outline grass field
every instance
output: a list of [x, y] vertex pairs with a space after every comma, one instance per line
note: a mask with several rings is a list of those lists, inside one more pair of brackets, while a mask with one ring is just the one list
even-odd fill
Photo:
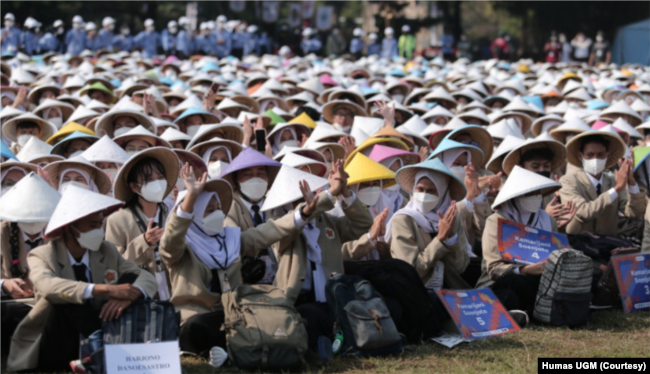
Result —
[[[619, 309], [593, 312], [588, 326], [574, 330], [566, 328], [553, 328], [537, 325], [532, 325], [515, 334], [465, 343], [450, 349], [432, 342], [425, 345], [407, 347], [406, 351], [398, 357], [357, 359], [347, 358], [338, 358], [325, 367], [309, 367], [305, 372], [312, 373], [532, 373], [537, 372], [537, 357], [650, 357], [650, 313], [642, 312], [627, 315]], [[199, 360], [183, 358], [183, 373], [222, 373], [241, 372], [231, 366], [215, 369]], [[6, 357], [2, 356], [2, 372], [6, 372]]]

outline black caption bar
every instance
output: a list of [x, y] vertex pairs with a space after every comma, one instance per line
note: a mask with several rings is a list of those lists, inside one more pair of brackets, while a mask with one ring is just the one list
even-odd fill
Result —
[[596, 372], [637, 373], [646, 373], [650, 372], [649, 366], [650, 364], [650, 358], [538, 358], [538, 373], [556, 373], [570, 371], [575, 371], [583, 373]]

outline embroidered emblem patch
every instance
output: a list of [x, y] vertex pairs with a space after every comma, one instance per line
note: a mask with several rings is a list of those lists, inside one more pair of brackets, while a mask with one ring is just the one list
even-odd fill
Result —
[[327, 228], [325, 231], [326, 237], [329, 239], [333, 239], [335, 238], [335, 234], [333, 230], [331, 228]]
[[104, 282], [107, 284], [117, 284], [117, 272], [114, 270], [109, 270], [111, 269], [107, 270], [106, 271], [104, 277]]

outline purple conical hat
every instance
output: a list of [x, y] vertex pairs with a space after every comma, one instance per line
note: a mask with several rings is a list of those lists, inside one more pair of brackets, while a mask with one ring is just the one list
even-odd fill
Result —
[[269, 178], [269, 187], [273, 182], [282, 165], [282, 164], [266, 156], [250, 147], [247, 147], [236, 157], [232, 161], [229, 166], [225, 169], [219, 177], [220, 179], [224, 179], [231, 183], [231, 185], [236, 186], [233, 182], [233, 173], [245, 169], [257, 166], [267, 166]]

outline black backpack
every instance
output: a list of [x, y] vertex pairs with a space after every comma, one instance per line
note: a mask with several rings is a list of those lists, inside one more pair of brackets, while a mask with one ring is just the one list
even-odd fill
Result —
[[402, 349], [402, 339], [391, 317], [387, 307], [380, 295], [367, 280], [353, 275], [338, 274], [326, 282], [326, 296], [330, 311], [330, 315], [335, 319], [335, 330], [342, 332], [343, 338], [338, 354], [345, 356], [385, 356], [400, 353]]
[[600, 264], [607, 265], [610, 260], [612, 251], [618, 248], [631, 248], [638, 247], [634, 242], [620, 237], [608, 235], [596, 235], [588, 232], [584, 232], [580, 234], [568, 235], [569, 242], [572, 248], [582, 252], [596, 262]]
[[[176, 312], [174, 307], [169, 301], [150, 300], [136, 300], [123, 312], [119, 319], [103, 323], [102, 330], [92, 334], [90, 338], [80, 341], [80, 358], [89, 373], [105, 373], [104, 351], [103, 344], [127, 344], [172, 341], [177, 340], [180, 322], [180, 313]], [[104, 336], [100, 341], [99, 336]]]
[[395, 300], [402, 308], [402, 317], [395, 321], [401, 333], [405, 335], [410, 343], [419, 343], [438, 335], [442, 330], [442, 316], [446, 314], [444, 310], [439, 311], [433, 303], [422, 281], [413, 266], [399, 259], [388, 259], [376, 261], [348, 261], [344, 262], [345, 273], [356, 275], [368, 280], [385, 298]]

